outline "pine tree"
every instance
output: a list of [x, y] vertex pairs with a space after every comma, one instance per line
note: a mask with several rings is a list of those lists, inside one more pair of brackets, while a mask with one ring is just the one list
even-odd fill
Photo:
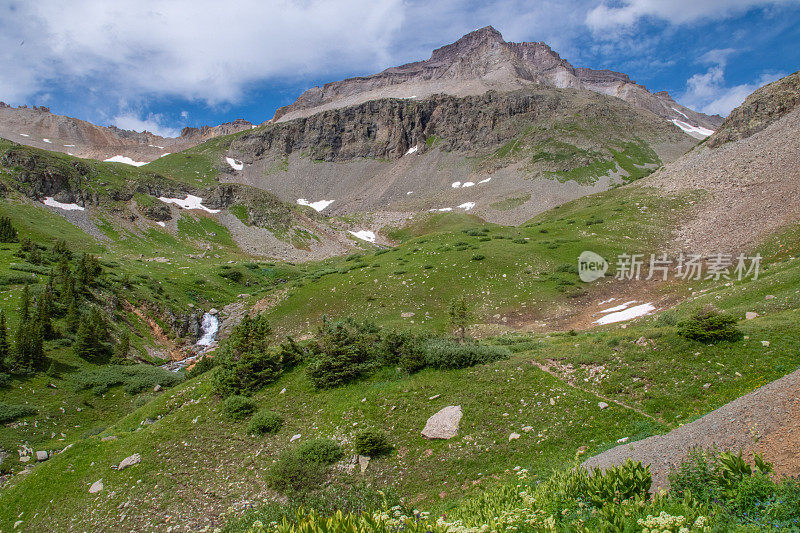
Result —
[[11, 243], [18, 242], [19, 239], [17, 230], [14, 228], [9, 217], [0, 217], [0, 242], [5, 243]]
[[130, 349], [130, 334], [128, 330], [124, 329], [115, 347], [114, 357], [118, 362], [122, 362], [126, 360]]
[[6, 318], [4, 311], [0, 310], [0, 373], [7, 371], [6, 361], [9, 355], [9, 348], [7, 336]]
[[10, 365], [15, 372], [20, 373], [31, 373], [38, 369], [42, 368], [45, 360], [44, 353], [43, 340], [36, 322], [32, 320], [21, 321], [17, 330], [14, 349], [12, 353]]
[[448, 308], [448, 312], [450, 324], [459, 332], [460, 340], [463, 342], [466, 336], [466, 329], [470, 326], [472, 319], [472, 311], [470, 305], [464, 297], [460, 297], [451, 301]]
[[73, 348], [76, 355], [88, 360], [100, 360], [106, 358], [110, 352], [110, 347], [108, 341], [108, 327], [105, 320], [97, 308], [93, 308], [88, 313], [84, 313], [80, 319]]
[[52, 286], [49, 282], [47, 287], [37, 300], [36, 311], [36, 322], [42, 338], [48, 340], [55, 338], [55, 331], [52, 324]]
[[77, 298], [73, 292], [72, 297], [68, 304], [65, 320], [66, 332], [71, 334], [75, 334], [79, 327], [81, 318]]
[[28, 285], [24, 285], [21, 297], [20, 308], [19, 312], [20, 316], [20, 322], [23, 323], [28, 321], [30, 317], [30, 297]]

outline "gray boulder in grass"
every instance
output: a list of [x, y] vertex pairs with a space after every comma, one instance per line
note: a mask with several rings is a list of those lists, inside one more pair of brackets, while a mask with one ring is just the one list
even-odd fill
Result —
[[460, 404], [459, 406], [447, 406], [436, 413], [428, 419], [422, 433], [423, 437], [430, 439], [449, 439], [457, 435], [459, 429], [460, 421], [463, 415]]

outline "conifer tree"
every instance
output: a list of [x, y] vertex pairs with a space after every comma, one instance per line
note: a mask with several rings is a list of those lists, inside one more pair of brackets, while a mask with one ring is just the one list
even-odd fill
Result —
[[82, 314], [80, 319], [73, 348], [76, 355], [88, 360], [98, 360], [103, 359], [109, 355], [108, 330], [107, 323], [100, 313], [96, 308], [92, 308], [90, 312]]
[[14, 228], [9, 217], [0, 217], [0, 242], [5, 243], [11, 243], [18, 242], [19, 239], [17, 230]]
[[5, 372], [7, 369], [6, 361], [9, 356], [9, 348], [7, 334], [6, 319], [4, 311], [0, 310], [0, 372]]
[[20, 321], [21, 323], [29, 321], [30, 316], [30, 297], [28, 285], [26, 284], [23, 288], [21, 298], [19, 315], [20, 313]]
[[47, 287], [37, 300], [36, 309], [36, 321], [40, 334], [44, 340], [49, 340], [55, 338], [55, 331], [52, 324], [52, 286], [49, 282]]
[[115, 347], [114, 359], [118, 362], [122, 362], [126, 360], [130, 349], [130, 334], [128, 330], [124, 329]]

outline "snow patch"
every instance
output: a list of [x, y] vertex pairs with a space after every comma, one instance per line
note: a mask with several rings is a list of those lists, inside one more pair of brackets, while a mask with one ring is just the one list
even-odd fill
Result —
[[77, 145], [71, 144], [66, 144], [62, 146], [66, 147], [74, 147]]
[[464, 182], [461, 187], [464, 188], [471, 187], [475, 185], [475, 184], [476, 183], [472, 182], [467, 181], [469, 182]]
[[165, 153], [160, 156], [158, 157], [161, 158], [162, 158], [166, 156], [171, 155], [171, 153]]
[[62, 203], [55, 200], [51, 197], [46, 197], [43, 201], [44, 205], [57, 208], [68, 211], [84, 211], [85, 208], [74, 203], [68, 204]]
[[468, 211], [475, 207], [475, 202], [467, 202], [458, 206], [458, 208], [464, 209], [464, 210]]
[[428, 210], [430, 211], [428, 212], [448, 212], [452, 211], [452, 208], [448, 207], [445, 208], [433, 209]]
[[632, 304], [636, 303], [636, 300], [632, 301], [629, 301], [625, 303], [616, 306], [600, 311], [600, 313], [606, 313], [618, 311], [623, 310], [630, 306]]
[[413, 194], [413, 191], [409, 191], [405, 194], [409, 195]]
[[297, 204], [310, 207], [319, 212], [322, 211], [335, 201], [333, 200], [322, 200], [314, 202], [310, 202], [307, 200], [302, 198], [297, 200]]
[[30, 135], [26, 134], [22, 134], [21, 132], [20, 136], [28, 138], [26, 137], [30, 137]]
[[108, 162], [113, 162], [126, 164], [134, 166], [142, 166], [147, 164], [147, 162], [139, 162], [135, 161], [129, 157], [121, 155], [117, 155], [107, 159], [103, 161]]
[[452, 188], [459, 188], [461, 186], [461, 182], [459, 181], [455, 181], [457, 182], [453, 182], [451, 185]]
[[212, 214], [221, 212], [219, 209], [210, 209], [202, 205], [202, 198], [192, 195], [186, 195], [188, 196], [184, 199], [161, 197], [157, 198], [162, 202], [175, 204], [184, 209], [200, 209]]
[[418, 146], [414, 146], [412, 147], [407, 150], [406, 155], [412, 154], [418, 151]]
[[244, 166], [243, 162], [234, 159], [230, 157], [226, 157], [226, 162], [230, 165], [232, 169], [238, 171], [242, 170]]
[[647, 303], [639, 305], [620, 311], [611, 313], [595, 321], [595, 323], [601, 325], [613, 323], [630, 320], [639, 317], [643, 316], [655, 310], [657, 308], [651, 303]]
[[674, 107], [672, 107], [672, 109], [681, 115], [688, 120], [689, 118], [688, 116], [676, 108]]
[[43, 142], [47, 143], [52, 144], [52, 141], [50, 139], [44, 138], [43, 137]]
[[349, 231], [349, 233], [359, 239], [373, 243], [376, 241], [376, 236], [374, 232], [366, 230], [361, 230], [359, 231]]
[[677, 126], [685, 132], [694, 137], [700, 138], [704, 138], [709, 136], [713, 134], [715, 130], [710, 130], [706, 128], [699, 126], [694, 126], [685, 122], [676, 119], [672, 119], [671, 122]]
[[156, 222], [159, 226], [163, 227], [166, 227], [166, 223], [163, 221], [158, 221]]
[[487, 178], [482, 180], [477, 183], [479, 184], [483, 184], [488, 182], [491, 181], [492, 178], [490, 177]]

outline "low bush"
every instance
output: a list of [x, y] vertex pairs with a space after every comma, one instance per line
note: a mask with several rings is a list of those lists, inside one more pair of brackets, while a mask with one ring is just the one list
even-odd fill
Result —
[[0, 372], [0, 389], [2, 389], [8, 386], [11, 381], [11, 376], [8, 374]]
[[223, 413], [229, 418], [233, 420], [242, 420], [250, 416], [257, 408], [255, 401], [245, 396], [237, 395], [233, 395], [226, 398], [221, 404]]
[[187, 378], [189, 379], [194, 378], [210, 370], [215, 367], [218, 363], [218, 359], [214, 357], [204, 356], [187, 372]]
[[37, 413], [37, 409], [26, 405], [12, 405], [0, 403], [0, 424], [12, 422], [20, 418], [26, 417]]
[[332, 464], [340, 460], [345, 455], [340, 445], [335, 440], [324, 438], [319, 438], [303, 442], [297, 449], [297, 454], [304, 461], [326, 465]]
[[298, 453], [296, 448], [290, 448], [282, 451], [277, 460], [267, 471], [265, 477], [266, 484], [276, 490], [291, 495], [307, 493], [321, 486], [329, 467], [322, 463], [304, 460]]
[[459, 343], [449, 339], [435, 338], [427, 341], [424, 346], [427, 366], [439, 369], [452, 369], [465, 368], [480, 364], [485, 364], [508, 358], [511, 354], [507, 348], [500, 346], [491, 346], [474, 343]]
[[254, 415], [251, 419], [248, 426], [248, 434], [255, 435], [259, 435], [274, 434], [278, 432], [284, 423], [283, 418], [278, 414], [269, 410], [261, 410]]
[[382, 455], [389, 452], [392, 448], [386, 433], [377, 429], [364, 429], [357, 433], [354, 440], [356, 453], [358, 454], [372, 457]]
[[76, 391], [91, 390], [93, 394], [99, 395], [103, 394], [113, 387], [122, 386], [124, 391], [129, 394], [136, 394], [159, 385], [164, 388], [171, 387], [183, 381], [184, 377], [182, 373], [174, 372], [157, 367], [143, 364], [139, 365], [111, 365], [78, 372], [70, 377]]
[[704, 343], [714, 343], [724, 341], [738, 341], [744, 336], [736, 327], [737, 321], [735, 317], [725, 314], [721, 314], [710, 306], [698, 311], [688, 320], [681, 322], [678, 326], [678, 334], [689, 339]]
[[319, 389], [326, 389], [350, 382], [362, 376], [380, 364], [380, 339], [379, 329], [371, 323], [358, 323], [349, 319], [333, 322], [326, 320], [317, 334], [316, 341], [310, 345], [309, 362], [307, 374], [313, 385]]
[[671, 310], [667, 310], [658, 315], [656, 322], [656, 327], [663, 327], [676, 326], [678, 322], [677, 313]]

